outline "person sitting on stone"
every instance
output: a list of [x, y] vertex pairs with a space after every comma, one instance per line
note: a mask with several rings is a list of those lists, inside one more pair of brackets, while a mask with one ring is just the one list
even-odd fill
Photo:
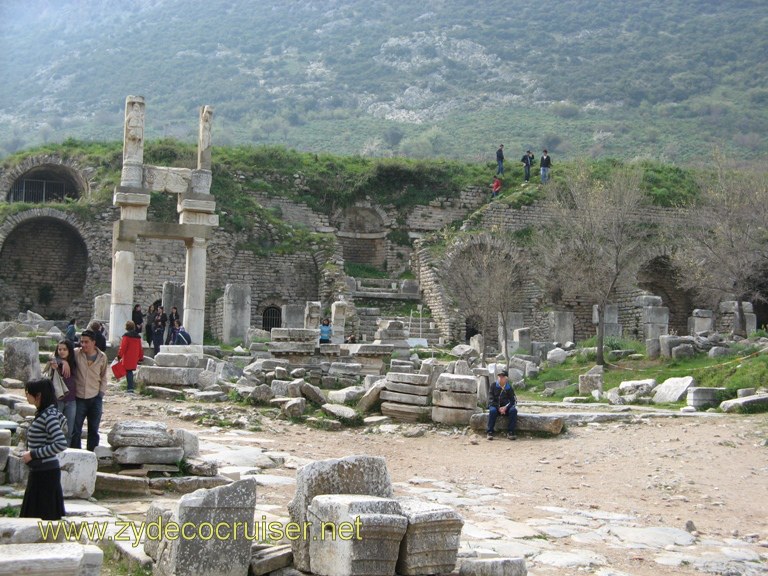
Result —
[[504, 370], [499, 373], [496, 381], [492, 384], [489, 393], [489, 407], [487, 431], [487, 440], [493, 440], [496, 421], [499, 414], [508, 416], [507, 438], [511, 440], [516, 440], [516, 436], [517, 410], [516, 406], [517, 402], [516, 395], [508, 379], [508, 372]]
[[182, 324], [180, 320], [175, 320], [176, 330], [176, 334], [174, 338], [173, 345], [187, 345], [191, 344], [191, 337], [185, 329]]

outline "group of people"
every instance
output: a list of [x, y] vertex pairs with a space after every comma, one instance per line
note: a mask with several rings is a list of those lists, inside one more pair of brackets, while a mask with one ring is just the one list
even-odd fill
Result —
[[[500, 192], [504, 175], [504, 146], [502, 143], [496, 151], [497, 171], [492, 182], [492, 197], [497, 197]], [[541, 180], [542, 184], [546, 184], [549, 180], [550, 170], [552, 165], [552, 161], [547, 149], [543, 149], [539, 163]], [[524, 179], [523, 185], [526, 185], [530, 179], [531, 168], [535, 165], [536, 159], [531, 150], [526, 150], [520, 161], [523, 167]]]
[[150, 305], [145, 316], [142, 312], [140, 304], [135, 304], [132, 314], [132, 319], [139, 334], [143, 332], [149, 345], [153, 347], [154, 353], [158, 353], [161, 345], [186, 345], [191, 344], [191, 337], [183, 326], [177, 307], [172, 306], [170, 314], [166, 314], [163, 306]]

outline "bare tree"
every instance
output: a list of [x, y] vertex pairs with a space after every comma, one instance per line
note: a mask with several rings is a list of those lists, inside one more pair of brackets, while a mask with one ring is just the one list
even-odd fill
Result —
[[597, 364], [604, 364], [603, 344], [606, 307], [619, 286], [631, 283], [649, 254], [653, 229], [648, 223], [641, 220], [642, 207], [647, 204], [647, 198], [640, 187], [641, 175], [638, 170], [625, 168], [615, 171], [606, 181], [594, 180], [584, 171], [559, 187], [551, 189], [546, 208], [551, 213], [546, 229], [537, 242], [540, 283], [547, 293], [568, 296], [591, 297], [598, 308]]
[[[496, 230], [464, 237], [455, 243], [452, 249], [454, 255], [442, 275], [442, 282], [461, 316], [476, 318], [479, 332], [484, 335], [481, 356], [485, 357], [485, 344], [489, 334], [495, 333], [501, 320], [503, 333], [508, 334], [510, 314], [514, 311], [519, 310], [523, 303], [523, 286], [529, 275], [529, 262], [527, 248], [508, 231]], [[504, 353], [507, 364], [509, 364], [508, 351], [505, 346]]]
[[768, 273], [768, 173], [739, 170], [727, 171], [723, 158], [715, 157], [716, 174], [701, 183], [701, 196], [696, 207], [690, 211], [688, 224], [683, 232], [677, 228], [669, 231], [674, 236], [678, 248], [672, 257], [672, 263], [681, 271], [680, 280], [683, 287], [691, 289], [714, 304], [724, 299], [735, 299], [738, 303], [734, 333], [746, 337], [746, 329], [742, 300], [765, 300], [768, 295], [765, 282], [759, 277]]

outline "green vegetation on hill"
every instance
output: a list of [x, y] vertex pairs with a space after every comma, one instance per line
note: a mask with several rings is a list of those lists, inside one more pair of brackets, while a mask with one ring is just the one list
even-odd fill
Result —
[[90, 140], [114, 139], [122, 134], [123, 105], [127, 94], [146, 96], [148, 138], [170, 136], [193, 142], [197, 137], [197, 108], [204, 103], [215, 106], [214, 139], [215, 144], [277, 144], [308, 151], [386, 157], [492, 159], [496, 145], [504, 140], [513, 161], [527, 148], [550, 148], [556, 160], [588, 156], [688, 161], [708, 155], [715, 146], [748, 161], [765, 159], [768, 152], [768, 29], [762, 0], [670, 0], [660, 3], [619, 0], [578, 0], [545, 6], [521, 0], [489, 0], [481, 6], [456, 0], [428, 4], [398, 0], [339, 0], [335, 2], [285, 2], [256, 8], [247, 0], [158, 0], [136, 4], [115, 1], [81, 2], [74, 0], [5, 0], [0, 7], [0, 47], [4, 56], [4, 82], [0, 83], [0, 112], [6, 129], [0, 135], [0, 156], [36, 143], [62, 140], [69, 136]]

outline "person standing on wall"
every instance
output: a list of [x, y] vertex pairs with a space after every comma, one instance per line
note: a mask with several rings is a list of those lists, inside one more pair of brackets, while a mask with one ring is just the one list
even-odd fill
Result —
[[122, 363], [126, 371], [127, 389], [127, 393], [134, 393], [134, 372], [137, 368], [138, 364], [143, 360], [143, 342], [140, 334], [136, 329], [135, 323], [130, 320], [125, 325], [126, 331], [122, 337], [117, 357]]
[[67, 449], [65, 430], [67, 425], [64, 417], [57, 409], [54, 388], [51, 380], [46, 378], [27, 382], [25, 386], [27, 401], [38, 409], [27, 433], [27, 451], [22, 454], [22, 460], [29, 468], [29, 474], [20, 513], [21, 518], [39, 518], [43, 520], [60, 520], [65, 514], [60, 465], [57, 454]]
[[504, 154], [503, 152], [504, 146], [502, 143], [497, 150], [496, 154], [497, 166], [497, 175], [503, 176], [504, 172]]
[[535, 158], [533, 154], [530, 150], [527, 150], [525, 154], [521, 157], [521, 162], [524, 168], [524, 185], [529, 183], [530, 175], [530, 171], [535, 161]]
[[549, 174], [552, 163], [551, 162], [551, 158], [548, 154], [548, 150], [544, 148], [542, 156], [540, 160], [540, 166], [541, 180], [542, 184], [546, 184], [549, 180]]
[[76, 411], [75, 426], [72, 434], [71, 447], [80, 449], [83, 425], [87, 418], [88, 427], [87, 442], [87, 449], [92, 452], [99, 443], [99, 428], [103, 410], [103, 398], [107, 389], [107, 373], [109, 364], [106, 354], [96, 347], [96, 335], [90, 330], [84, 330], [80, 336], [81, 347], [75, 350], [76, 368], [75, 372], [76, 400], [77, 404]]

